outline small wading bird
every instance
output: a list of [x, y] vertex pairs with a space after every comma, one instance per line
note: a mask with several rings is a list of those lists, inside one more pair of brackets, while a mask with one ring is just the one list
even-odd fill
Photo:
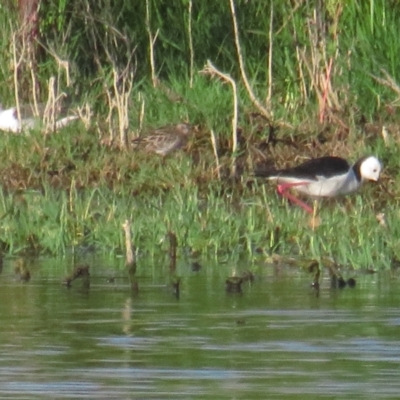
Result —
[[[20, 133], [24, 129], [32, 129], [37, 126], [40, 119], [36, 119], [32, 117], [27, 118], [23, 118], [19, 121], [17, 114], [17, 108], [13, 107], [8, 109], [3, 109], [0, 104], [0, 130], [15, 133]], [[76, 116], [67, 116], [67, 117], [60, 119], [55, 122], [55, 131], [66, 126], [72, 121], [79, 118]]]
[[346, 160], [339, 157], [327, 156], [309, 160], [295, 167], [279, 170], [268, 171], [260, 169], [255, 169], [255, 175], [259, 177], [264, 177], [270, 180], [274, 180], [278, 182], [277, 191], [281, 196], [288, 198], [291, 201], [300, 206], [309, 213], [313, 213], [313, 209], [298, 198], [287, 192], [289, 189], [294, 188], [299, 192], [315, 198], [327, 197], [326, 198], [349, 194], [358, 190], [364, 181], [378, 181], [382, 167], [378, 159], [372, 156], [362, 157], [351, 166]]
[[133, 139], [132, 143], [135, 149], [142, 149], [148, 152], [152, 152], [161, 155], [163, 157], [172, 152], [181, 148], [186, 145], [189, 135], [192, 129], [191, 125], [184, 123], [178, 123], [180, 124], [163, 127], [156, 129], [147, 135]]
[[17, 114], [16, 109], [15, 107], [4, 110], [0, 105], [0, 130], [6, 131], [10, 131], [15, 133], [19, 132], [21, 128], [21, 124], [19, 122], [17, 118]]

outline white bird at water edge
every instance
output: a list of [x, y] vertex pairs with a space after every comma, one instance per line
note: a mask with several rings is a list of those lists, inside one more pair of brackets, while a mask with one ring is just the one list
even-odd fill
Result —
[[[3, 109], [0, 105], [0, 130], [3, 131], [15, 133], [20, 133], [22, 130], [35, 128], [37, 124], [38, 120], [34, 118], [24, 118], [20, 120], [18, 118], [17, 111], [17, 107], [12, 107], [7, 109]], [[55, 130], [57, 130], [68, 125], [72, 121], [79, 118], [76, 116], [68, 116], [55, 122]]]

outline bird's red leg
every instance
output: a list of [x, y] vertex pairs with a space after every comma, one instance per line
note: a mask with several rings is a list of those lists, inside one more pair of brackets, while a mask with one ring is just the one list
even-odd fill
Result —
[[306, 185], [309, 183], [305, 182], [300, 182], [298, 183], [294, 183], [278, 184], [277, 188], [277, 192], [282, 196], [285, 197], [294, 203], [298, 205], [304, 209], [307, 213], [313, 214], [314, 212], [313, 208], [312, 208], [308, 205], [293, 195], [286, 191], [292, 187]]

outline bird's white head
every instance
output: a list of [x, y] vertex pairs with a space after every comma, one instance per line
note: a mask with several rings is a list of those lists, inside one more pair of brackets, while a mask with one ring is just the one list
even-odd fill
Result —
[[361, 161], [360, 168], [360, 172], [362, 180], [378, 181], [382, 168], [382, 166], [380, 162], [377, 158], [373, 156], [370, 156], [365, 158]]

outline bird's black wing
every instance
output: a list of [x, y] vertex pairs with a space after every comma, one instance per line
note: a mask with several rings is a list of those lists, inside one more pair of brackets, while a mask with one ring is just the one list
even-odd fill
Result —
[[254, 170], [254, 176], [259, 177], [271, 178], [276, 176], [279, 175], [279, 170], [270, 166], [262, 165], [257, 165]]
[[346, 160], [340, 157], [328, 156], [312, 159], [311, 159], [295, 167], [280, 170], [272, 169], [266, 169], [259, 166], [255, 171], [255, 176], [270, 178], [285, 177], [291, 177], [308, 180], [316, 180], [320, 177], [328, 178], [337, 175], [342, 175], [349, 171], [350, 166]]
[[346, 173], [349, 171], [350, 167], [349, 163], [343, 158], [330, 156], [326, 156], [309, 160], [295, 167], [279, 171], [281, 177], [288, 176], [293, 176], [298, 177], [301, 179], [311, 179], [315, 180], [319, 177], [329, 178], [336, 175], [341, 175]]

